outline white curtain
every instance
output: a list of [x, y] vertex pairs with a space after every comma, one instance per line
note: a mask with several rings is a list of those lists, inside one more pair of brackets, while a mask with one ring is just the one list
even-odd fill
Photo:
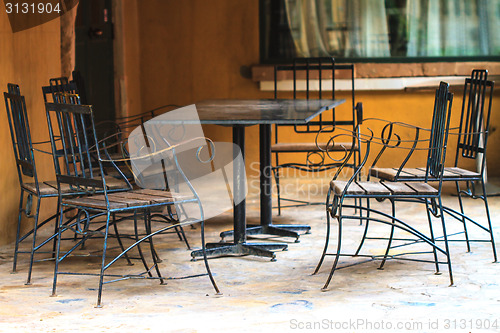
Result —
[[297, 53], [305, 57], [310, 57], [327, 56], [328, 52], [325, 43], [325, 32], [321, 25], [325, 14], [321, 9], [319, 1], [297, 0], [285, 0], [287, 16], [291, 32], [295, 45]]
[[346, 56], [355, 57], [390, 57], [390, 53], [387, 21], [384, 0], [352, 0], [347, 2], [348, 24], [348, 41], [346, 47]]
[[482, 51], [490, 55], [500, 55], [500, 0], [480, 0], [480, 17], [486, 19], [486, 24], [481, 25], [480, 35], [482, 36], [482, 43], [481, 47]]
[[[285, 0], [287, 18], [298, 56], [304, 57], [330, 56], [350, 57], [390, 57], [389, 30], [384, 0]], [[406, 56], [410, 57], [500, 55], [500, 0], [406, 0], [406, 22], [407, 52]]]
[[298, 54], [304, 57], [311, 57], [331, 55], [336, 56], [377, 57], [390, 57], [387, 23], [384, 0], [285, 0], [287, 16], [293, 40]]
[[499, 12], [500, 0], [407, 0], [408, 56], [462, 56], [499, 55], [499, 27], [500, 17]]

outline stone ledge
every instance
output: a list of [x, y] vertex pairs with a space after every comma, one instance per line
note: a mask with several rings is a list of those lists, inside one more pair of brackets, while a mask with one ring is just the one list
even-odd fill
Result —
[[[355, 64], [355, 78], [390, 78], [415, 77], [456, 76], [469, 76], [472, 70], [478, 68], [484, 68], [488, 69], [490, 75], [500, 75], [500, 62], [486, 62], [450, 62], [428, 63], [359, 63]], [[252, 80], [256, 82], [265, 81], [274, 81], [274, 65], [268, 65], [260, 64], [252, 66]], [[279, 80], [291, 80], [293, 74], [291, 72], [280, 73]], [[347, 71], [343, 71], [336, 77], [340, 79], [347, 79], [349, 74]], [[321, 74], [324, 79], [331, 78], [327, 70]], [[305, 79], [305, 73], [297, 72], [299, 79]], [[318, 74], [313, 72], [310, 74], [313, 79], [317, 78]]]

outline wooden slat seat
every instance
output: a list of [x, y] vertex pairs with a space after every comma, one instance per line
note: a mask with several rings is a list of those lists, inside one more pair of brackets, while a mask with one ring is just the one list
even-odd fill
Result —
[[[460, 178], [472, 178], [479, 179], [481, 176], [481, 174], [479, 173], [457, 167], [445, 167], [445, 172], [448, 172], [456, 174], [460, 176]], [[447, 175], [443, 176], [446, 177], [446, 176]]]
[[[437, 195], [439, 191], [427, 183], [390, 183], [368, 182], [352, 182], [346, 192], [347, 195], [360, 195], [367, 196], [371, 195], [378, 196], [384, 196], [391, 197], [389, 196], [426, 195]], [[336, 194], [341, 195], [347, 185], [347, 181], [340, 181], [334, 180], [330, 185]]]
[[111, 190], [123, 188], [127, 188], [128, 185], [124, 180], [115, 178], [111, 176], [106, 176], [105, 179], [107, 188]]
[[397, 193], [401, 194], [402, 195], [410, 195], [415, 194], [415, 190], [404, 183], [392, 182], [383, 182], [384, 186], [388, 188], [391, 192], [392, 194]]
[[[318, 145], [314, 142], [309, 142], [305, 143], [279, 143], [271, 145], [271, 152], [312, 152], [327, 151], [327, 143], [318, 143]], [[328, 151], [339, 151], [352, 150], [353, 146], [352, 142], [346, 142], [342, 143], [329, 144]]]
[[[56, 181], [52, 181], [54, 182], [48, 182], [51, 183], [51, 184], [47, 184], [47, 182], [40, 182], [39, 185], [40, 194], [44, 196], [57, 196], [58, 194], [57, 184]], [[22, 184], [23, 188], [32, 193], [36, 193], [36, 187], [35, 183], [26, 183]], [[62, 193], [68, 193], [72, 192], [69, 186], [70, 185], [64, 184], [62, 187]], [[53, 183], [55, 186], [51, 185]]]
[[[101, 210], [105, 211], [107, 208], [105, 199], [98, 200], [94, 197], [78, 197], [74, 198], [63, 199], [64, 204], [68, 205], [92, 208]], [[120, 202], [113, 202], [110, 197], [109, 205], [110, 209], [120, 209], [130, 207], [126, 203]]]
[[178, 201], [181, 200], [186, 200], [191, 198], [195, 198], [192, 196], [182, 195], [179, 193], [171, 191], [158, 190], [150, 189], [137, 189], [139, 190], [134, 190], [135, 193], [143, 194], [153, 196], [158, 196], [168, 198], [172, 198]]
[[[381, 168], [375, 167], [370, 170], [370, 175], [380, 179], [395, 181], [397, 176], [398, 168]], [[399, 175], [397, 179], [403, 180], [406, 179], [425, 178], [425, 169], [423, 172], [416, 168], [404, 168]]]
[[[370, 170], [370, 175], [380, 179], [392, 181], [410, 179], [425, 179], [425, 168], [404, 168], [396, 179], [398, 168], [383, 168], [375, 167]], [[479, 173], [474, 172], [464, 169], [456, 167], [445, 167], [443, 175], [443, 179], [470, 178], [476, 178], [481, 177]]]
[[415, 190], [417, 195], [436, 195], [440, 192], [439, 191], [430, 185], [426, 183], [404, 183]]
[[[123, 180], [115, 178], [111, 176], [107, 176], [105, 177], [106, 183], [106, 185], [109, 190], [124, 189], [128, 187], [127, 183]], [[55, 189], [57, 194], [57, 182], [55, 181], [46, 181], [45, 184], [46, 185]], [[69, 189], [69, 185], [65, 184], [63, 184], [63, 188], [67, 188], [68, 192], [72, 192]], [[95, 179], [99, 179], [99, 177], [95, 177]]]
[[[145, 190], [151, 194], [147, 194], [142, 190], [132, 190], [134, 191], [120, 192], [108, 194], [108, 198], [110, 206], [110, 209], [124, 209], [128, 207], [139, 207], [154, 204], [173, 202], [176, 200], [169, 191]], [[106, 201], [104, 195], [93, 195], [93, 196], [63, 199], [63, 203], [65, 204], [77, 206], [83, 206], [102, 210], [106, 210]]]

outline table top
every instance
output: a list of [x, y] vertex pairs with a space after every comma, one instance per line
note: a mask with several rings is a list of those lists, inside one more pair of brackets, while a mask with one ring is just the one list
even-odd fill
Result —
[[234, 125], [276, 124], [305, 124], [326, 110], [332, 109], [345, 102], [345, 99], [313, 99], [309, 100], [299, 99], [257, 99], [253, 100], [231, 99], [222, 99], [218, 100], [205, 100], [195, 104], [201, 124]]

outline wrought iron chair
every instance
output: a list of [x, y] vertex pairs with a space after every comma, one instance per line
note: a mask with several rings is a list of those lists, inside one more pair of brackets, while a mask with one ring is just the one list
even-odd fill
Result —
[[[4, 93], [5, 102], [16, 163], [21, 192], [20, 197], [18, 220], [13, 265], [13, 272], [16, 272], [17, 268], [18, 254], [23, 253], [29, 253], [30, 255], [26, 285], [31, 284], [32, 271], [35, 253], [55, 253], [55, 241], [52, 251], [41, 251], [43, 246], [55, 239], [55, 233], [41, 242], [37, 238], [37, 230], [59, 216], [59, 207], [56, 214], [52, 215], [43, 221], [39, 223], [39, 215], [42, 199], [58, 197], [58, 190], [53, 181], [47, 181], [39, 180], [37, 172], [35, 153], [44, 152], [44, 150], [38, 147], [49, 142], [32, 142], [29, 122], [27, 112], [25, 98], [20, 92], [20, 87], [16, 84], [8, 84], [8, 92]], [[33, 227], [25, 234], [21, 236], [21, 222], [23, 214], [27, 217], [33, 219]], [[18, 245], [32, 235], [31, 248], [29, 251], [20, 250]], [[61, 189], [61, 195], [67, 195], [71, 193], [70, 188], [64, 185]], [[36, 199], [36, 207], [33, 206], [34, 196]]]
[[[281, 209], [287, 207], [296, 207], [304, 205], [323, 204], [319, 202], [312, 202], [308, 200], [287, 198], [281, 197], [280, 178], [281, 170], [287, 168], [312, 173], [325, 171], [338, 167], [339, 163], [326, 163], [325, 155], [326, 143], [315, 143], [312, 139], [308, 139], [307, 135], [311, 136], [321, 131], [326, 127], [332, 131], [339, 126], [345, 126], [353, 131], [362, 120], [362, 103], [356, 103], [355, 95], [354, 64], [336, 64], [333, 58], [313, 58], [295, 59], [292, 65], [276, 65], [274, 71], [274, 97], [278, 99], [278, 80], [291, 79], [293, 84], [293, 98], [317, 99], [326, 98], [336, 99], [335, 77], [342, 73], [347, 73], [351, 83], [350, 88], [350, 104], [345, 112], [334, 109], [323, 113], [314, 120], [305, 125], [275, 125], [275, 143], [271, 146], [271, 150], [274, 154], [276, 163], [273, 168], [277, 189], [277, 199], [278, 215], [282, 214]], [[287, 127], [293, 127], [293, 131], [301, 138], [302, 142], [283, 142], [280, 134]], [[350, 142], [338, 143], [328, 148], [331, 154], [335, 151], [343, 151], [344, 147], [356, 149], [355, 159], [353, 165], [356, 165], [359, 158], [358, 146], [349, 147]], [[280, 156], [293, 154], [299, 153], [306, 154], [305, 162], [292, 161], [284, 163], [280, 161]], [[293, 204], [283, 206], [281, 201], [289, 201]], [[325, 92], [331, 88], [331, 96]], [[319, 80], [316, 85], [314, 80]]]
[[[211, 273], [205, 253], [204, 243], [204, 217], [195, 191], [188, 195], [179, 195], [170, 191], [147, 189], [133, 189], [123, 192], [110, 193], [107, 189], [103, 168], [103, 162], [114, 162], [107, 158], [101, 142], [97, 139], [91, 106], [78, 104], [46, 103], [46, 112], [59, 192], [59, 200], [60, 210], [67, 208], [79, 209], [75, 223], [65, 224], [59, 218], [53, 287], [53, 294], [55, 296], [58, 276], [62, 274], [93, 275], [99, 277], [97, 307], [101, 306], [102, 291], [104, 284], [125, 279], [140, 278], [159, 279], [162, 284], [168, 279], [162, 276], [158, 266], [157, 256], [153, 243], [153, 236], [160, 234], [169, 229], [174, 228], [172, 224], [167, 226], [163, 224], [158, 228], [154, 228], [151, 217], [156, 210], [170, 205], [191, 203], [200, 206], [200, 218], [178, 222], [183, 225], [201, 223], [202, 250], [207, 273], [217, 294], [219, 290]], [[65, 272], [60, 270], [60, 265], [82, 244], [95, 237], [102, 239], [102, 246], [98, 246], [102, 253], [99, 273], [89, 273], [85, 271]], [[129, 246], [125, 248], [120, 244], [121, 252], [114, 254], [108, 243], [111, 235], [108, 229], [119, 221], [112, 219], [112, 215], [123, 212], [132, 213], [135, 238]], [[136, 249], [144, 266], [144, 271], [137, 273], [119, 273], [111, 274], [107, 272], [120, 258], [128, 256], [132, 249]], [[171, 146], [163, 150], [145, 153], [149, 148], [139, 149], [140, 154], [129, 157], [131, 161], [149, 161], [159, 157], [163, 159], [166, 152], [170, 154], [176, 164], [175, 146]], [[72, 232], [82, 236], [70, 249], [63, 253], [61, 249], [61, 239], [64, 232]], [[68, 186], [79, 196], [65, 199], [61, 194], [62, 186]], [[149, 244], [153, 264], [149, 265], [141, 248], [142, 243]], [[139, 212], [144, 215], [144, 233], [138, 231], [137, 216]], [[105, 221], [99, 221], [98, 216], [105, 217]], [[91, 155], [97, 155], [97, 162]], [[121, 225], [128, 220], [120, 220]], [[183, 174], [182, 170], [178, 170], [181, 177]], [[188, 179], [184, 177], [185, 182], [189, 183]], [[103, 194], [95, 194], [99, 190]], [[105, 277], [112, 280], [104, 281]], [[61, 168], [60, 163], [66, 166]], [[156, 276], [152, 274], [154, 269]], [[110, 255], [113, 259], [109, 260]]]
[[[57, 77], [55, 78], [49, 78], [49, 86], [42, 86], [42, 93], [44, 98], [44, 102], [55, 102], [55, 94], [60, 93], [78, 94], [80, 96], [80, 93], [77, 84], [73, 81], [68, 81], [68, 77]], [[87, 104], [86, 99], [80, 97], [80, 103]]]
[[[449, 241], [465, 241], [467, 245], [467, 251], [470, 252], [470, 242], [481, 242], [485, 240], [469, 239], [467, 228], [467, 223], [471, 223], [489, 234], [494, 259], [496, 263], [497, 257], [493, 232], [485, 187], [486, 157], [486, 150], [488, 139], [491, 110], [493, 95], [494, 82], [487, 80], [487, 70], [473, 70], [470, 78], [466, 78], [464, 87], [460, 121], [457, 138], [457, 148], [453, 167], [445, 167], [443, 179], [444, 182], [455, 182], [457, 192], [460, 212], [445, 206], [445, 212], [463, 223], [465, 239], [454, 239]], [[376, 167], [376, 159], [369, 172], [372, 176], [389, 181], [421, 181], [425, 176], [425, 168], [407, 168], [404, 163], [398, 168], [384, 168]], [[464, 213], [463, 196], [475, 199], [480, 199], [484, 202], [487, 221], [487, 226], [482, 225]], [[462, 167], [467, 160], [475, 160], [479, 171], [471, 171]], [[461, 189], [460, 182], [466, 182], [466, 190]], [[478, 193], [475, 183], [479, 183], [482, 193]]]
[[[138, 126], [142, 126], [145, 121], [152, 118], [157, 110], [153, 110], [135, 116], [118, 118], [114, 120], [101, 121], [95, 124], [96, 134], [99, 140], [103, 142], [109, 159], [115, 161], [115, 163], [103, 162], [105, 175], [106, 175], [108, 185], [111, 184], [116, 188], [121, 185], [122, 189], [128, 185], [123, 182], [123, 175], [127, 182], [134, 182], [134, 177], [131, 172], [130, 163], [127, 150], [122, 142], [127, 141], [128, 133]], [[83, 77], [79, 71], [73, 71], [72, 75], [73, 79], [70, 81], [65, 77], [50, 78], [48, 86], [41, 87], [45, 102], [53, 101], [57, 103], [66, 96], [78, 95], [79, 104], [89, 104], [85, 92], [85, 83]], [[189, 242], [181, 225], [178, 225], [173, 232], [177, 234], [178, 238], [186, 244], [187, 249], [191, 249]], [[170, 209], [167, 217], [160, 214], [155, 214], [154, 218], [164, 220], [170, 224], [172, 215]]]
[[[328, 288], [341, 256], [350, 256], [367, 257], [373, 260], [381, 260], [380, 269], [388, 259], [401, 259], [434, 263], [436, 268], [436, 273], [439, 272], [439, 264], [447, 264], [449, 272], [450, 283], [453, 284], [452, 267], [446, 233], [441, 196], [443, 173], [453, 96], [448, 90], [448, 84], [442, 81], [436, 92], [432, 124], [432, 129], [427, 140], [421, 140], [420, 128], [398, 123], [388, 123], [384, 128], [381, 138], [374, 138], [372, 130], [368, 135], [348, 133], [344, 134], [340, 133], [332, 136], [331, 141], [340, 139], [344, 136], [350, 137], [353, 144], [359, 139], [364, 147], [363, 158], [355, 169], [351, 177], [346, 181], [340, 179], [347, 165], [354, 155], [353, 150], [346, 150], [342, 166], [338, 169], [332, 181], [327, 197], [326, 211], [327, 215], [327, 234], [324, 249], [314, 274], [318, 273], [326, 255], [333, 255], [335, 259], [323, 290]], [[376, 144], [382, 145], [382, 150], [387, 147], [403, 149], [407, 151], [406, 156], [411, 156], [423, 143], [428, 144], [427, 153], [427, 162], [424, 179], [418, 182], [408, 182], [402, 183], [363, 181], [358, 180], [362, 174], [370, 153], [370, 148]], [[371, 222], [383, 223], [390, 226], [389, 236], [383, 239], [387, 240], [387, 246], [384, 253], [377, 255], [364, 255], [360, 253], [366, 234], [364, 234], [358, 247], [354, 254], [347, 254], [342, 252], [343, 227], [344, 220], [365, 220], [367, 225]], [[412, 202], [425, 205], [430, 230], [428, 235], [410, 222], [399, 219], [396, 215], [396, 202]], [[395, 229], [401, 230], [414, 236], [422, 242], [432, 247], [432, 252], [426, 252], [422, 251], [392, 254], [391, 252]], [[328, 253], [331, 219], [338, 219], [338, 233], [337, 244], [335, 253]], [[434, 236], [431, 215], [440, 218], [444, 236], [444, 249], [438, 245]], [[387, 213], [371, 205], [370, 199], [391, 202], [391, 212]], [[401, 125], [407, 133], [409, 129], [413, 137], [407, 140], [398, 134], [398, 129]], [[413, 257], [424, 254], [433, 254], [434, 260], [423, 259]], [[353, 205], [346, 204], [346, 199], [361, 199]], [[362, 210], [363, 214], [350, 214], [350, 209]], [[428, 184], [432, 180], [438, 180], [437, 189]], [[366, 198], [366, 205], [355, 204]], [[438, 251], [446, 258], [443, 262], [439, 258]]]

